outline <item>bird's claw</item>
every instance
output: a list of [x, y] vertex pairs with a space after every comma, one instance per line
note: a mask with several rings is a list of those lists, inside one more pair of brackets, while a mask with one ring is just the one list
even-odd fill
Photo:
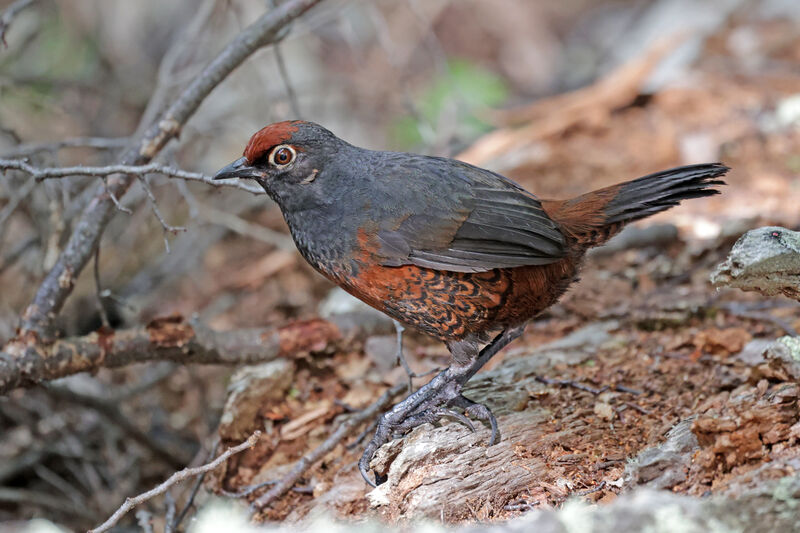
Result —
[[498, 424], [496, 418], [491, 411], [486, 405], [478, 403], [460, 394], [457, 398], [450, 402], [450, 405], [464, 409], [464, 412], [472, 418], [489, 423], [491, 431], [489, 446], [495, 445], [498, 441]]
[[[395, 433], [404, 434], [416, 427], [425, 423], [431, 423], [443, 417], [450, 417], [467, 427], [473, 434], [476, 430], [472, 421], [465, 415], [445, 407], [432, 407], [421, 409], [424, 404], [415, 411], [406, 416], [398, 423], [390, 424], [385, 414], [379, 419], [374, 437], [367, 445], [358, 464], [360, 473], [366, 482], [373, 488], [385, 481], [386, 477], [375, 474], [376, 482], [371, 481], [369, 474], [369, 468], [374, 455], [380, 447], [387, 443]], [[489, 446], [493, 445], [497, 442], [498, 432], [497, 420], [489, 408], [482, 404], [473, 401], [459, 394], [445, 405], [464, 409], [465, 414], [477, 420], [486, 421], [490, 425], [491, 431]]]

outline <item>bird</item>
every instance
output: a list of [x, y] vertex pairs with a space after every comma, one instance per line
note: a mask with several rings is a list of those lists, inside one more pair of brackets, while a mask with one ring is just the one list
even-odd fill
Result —
[[449, 415], [473, 429], [471, 419], [487, 423], [491, 430], [490, 445], [497, 443], [498, 423], [489, 408], [462, 395], [463, 387], [496, 352], [521, 335], [529, 322], [559, 299], [575, 280], [587, 250], [606, 242], [627, 224], [678, 205], [683, 200], [717, 195], [728, 167], [720, 163], [696, 164], [664, 170], [565, 200], [540, 199], [511, 180], [495, 172], [454, 159], [400, 152], [370, 150], [352, 145], [317, 123], [295, 120], [272, 123], [253, 134], [240, 157], [217, 172], [214, 179], [254, 179], [279, 206], [298, 251], [313, 268], [346, 291], [403, 325], [443, 341], [451, 354], [449, 366], [380, 417], [374, 433], [359, 461], [359, 470], [367, 483], [374, 486], [384, 480], [369, 478], [369, 464], [380, 446], [420, 425]]

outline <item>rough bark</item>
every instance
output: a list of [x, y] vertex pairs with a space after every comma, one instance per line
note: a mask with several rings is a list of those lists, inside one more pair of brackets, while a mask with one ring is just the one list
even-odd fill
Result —
[[[731, 499], [720, 496], [702, 499], [679, 495], [666, 491], [641, 488], [624, 495], [608, 505], [592, 506], [573, 500], [558, 510], [534, 510], [513, 520], [497, 523], [475, 523], [454, 528], [440, 524], [428, 523], [416, 527], [406, 524], [392, 526], [370, 522], [342, 525], [343, 530], [366, 533], [378, 530], [388, 532], [412, 531], [470, 533], [484, 532], [499, 533], [535, 532], [540, 533], [605, 533], [609, 531], [631, 532], [694, 533], [721, 531], [759, 533], [788, 532], [797, 530], [797, 510], [800, 505], [800, 476], [792, 476], [757, 484]], [[217, 504], [202, 510], [195, 524], [198, 531], [252, 531], [256, 530], [288, 532], [317, 530], [323, 523], [312, 524], [256, 527], [249, 523], [245, 514], [232, 508], [230, 504]], [[330, 530], [331, 522], [325, 522], [325, 532]]]
[[585, 424], [578, 418], [568, 421], [555, 433], [547, 423], [551, 415], [547, 410], [528, 402], [532, 391], [544, 388], [537, 378], [555, 364], [578, 364], [593, 355], [598, 346], [611, 339], [610, 331], [617, 326], [617, 322], [605, 322], [592, 325], [538, 350], [534, 355], [505, 361], [493, 371], [479, 374], [468, 383], [465, 395], [478, 402], [489, 404], [497, 417], [501, 434], [500, 443], [487, 447], [490, 430], [480, 425], [475, 433], [456, 423], [449, 423], [435, 430], [429, 425], [421, 426], [404, 438], [396, 440], [380, 449], [372, 463], [372, 467], [389, 478], [367, 495], [372, 506], [380, 509], [387, 518], [395, 519], [405, 516], [423, 516], [453, 519], [471, 514], [469, 506], [479, 502], [501, 507], [511, 496], [539, 483], [541, 475], [548, 467], [537, 458], [531, 456], [521, 460], [516, 450], [568, 438], [585, 430]]
[[324, 349], [338, 342], [390, 330], [392, 324], [387, 320], [381, 320], [373, 314], [339, 315], [329, 320], [320, 319], [291, 323], [282, 327], [218, 332], [176, 316], [155, 320], [144, 328], [119, 331], [102, 330], [83, 337], [60, 340], [48, 345], [39, 344], [35, 338], [20, 337], [8, 343], [0, 354], [0, 395], [18, 387], [30, 387], [44, 380], [50, 380], [86, 371], [123, 366], [153, 360], [170, 360], [183, 363], [216, 364], [232, 365], [258, 363]]

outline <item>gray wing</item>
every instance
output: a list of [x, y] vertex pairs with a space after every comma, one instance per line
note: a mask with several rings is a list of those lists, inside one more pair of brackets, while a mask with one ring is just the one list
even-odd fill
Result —
[[477, 272], [499, 268], [550, 264], [565, 256], [564, 237], [556, 223], [548, 217], [537, 198], [502, 176], [457, 161], [426, 157], [426, 164], [416, 168], [407, 166], [395, 170], [394, 178], [402, 179], [404, 184], [400, 216], [381, 226], [377, 235], [385, 265], [398, 266], [406, 264], [457, 272]]

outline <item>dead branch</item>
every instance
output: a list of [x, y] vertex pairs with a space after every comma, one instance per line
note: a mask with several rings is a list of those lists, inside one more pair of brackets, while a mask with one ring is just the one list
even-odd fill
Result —
[[0, 229], [6, 221], [10, 217], [24, 199], [34, 190], [35, 182], [31, 181], [24, 184], [22, 188], [11, 199], [8, 203], [0, 212]]
[[0, 16], [0, 40], [7, 49], [8, 45], [5, 39], [5, 34], [13, 20], [20, 12], [31, 5], [35, 0], [18, 0], [5, 9]]
[[187, 228], [180, 226], [173, 226], [166, 222], [166, 221], [158, 206], [156, 199], [146, 177], [140, 177], [140, 183], [145, 192], [154, 215], [161, 225], [164, 233], [164, 241], [166, 252], [170, 254], [170, 249], [168, 237], [169, 233], [175, 235], [181, 232], [185, 232]]
[[128, 498], [119, 509], [101, 525], [88, 533], [101, 533], [111, 528], [128, 512], [136, 506], [155, 497], [165, 492], [174, 485], [189, 478], [214, 470], [232, 456], [254, 446], [260, 437], [261, 432], [256, 430], [247, 440], [240, 444], [227, 450], [213, 461], [202, 466], [191, 468], [187, 468], [175, 473], [171, 476], [167, 480], [156, 487], [133, 498]]
[[[289, 24], [322, 0], [290, 0], [270, 10], [236, 36], [181, 93], [154, 122], [147, 126], [144, 134], [122, 154], [119, 161], [121, 165], [144, 165], [157, 156], [167, 143], [178, 135], [184, 125], [214, 88], [255, 51], [282, 38]], [[22, 316], [21, 329], [22, 334], [31, 333], [43, 340], [53, 340], [52, 322], [71, 293], [76, 279], [89, 260], [104, 230], [116, 211], [111, 195], [121, 199], [133, 182], [132, 175], [116, 174], [107, 178], [108, 188], [99, 186], [74, 228], [73, 233], [54, 266], [42, 282], [33, 301]]]
[[388, 408], [392, 399], [406, 389], [406, 383], [400, 383], [386, 391], [371, 405], [353, 415], [344, 422], [321, 444], [315, 449], [295, 463], [291, 470], [267, 492], [254, 501], [251, 507], [252, 512], [265, 508], [292, 488], [297, 482], [314, 464], [337, 446], [343, 440], [351, 434], [353, 430], [361, 424], [378, 416], [378, 414]]
[[195, 201], [195, 205], [198, 209], [198, 216], [207, 222], [221, 226], [235, 233], [259, 240], [272, 245], [282, 250], [294, 252], [295, 248], [294, 243], [291, 237], [287, 235], [258, 224], [252, 223], [232, 213], [215, 208], [211, 205], [203, 204]]
[[47, 386], [47, 392], [57, 400], [87, 407], [94, 410], [106, 419], [109, 423], [118, 427], [133, 440], [149, 450], [157, 458], [173, 468], [178, 468], [185, 465], [190, 459], [174, 452], [153, 439], [133, 423], [129, 418], [124, 415], [116, 404], [107, 401], [103, 398], [98, 398], [63, 387]]
[[42, 381], [54, 379], [86, 371], [94, 371], [102, 367], [110, 368], [148, 361], [165, 360], [188, 363], [233, 365], [240, 364], [255, 364], [314, 350], [320, 350], [343, 339], [369, 335], [377, 329], [389, 329], [386, 321], [355, 320], [347, 315], [341, 315], [329, 320], [319, 319], [292, 323], [278, 328], [251, 329], [221, 332], [214, 331], [196, 322], [188, 322], [177, 316], [155, 320], [145, 328], [117, 331], [102, 329], [87, 336], [60, 340], [45, 346], [28, 337], [19, 337], [9, 342], [0, 353], [0, 395], [18, 387], [29, 387]]
[[55, 152], [62, 149], [73, 148], [90, 148], [98, 150], [111, 150], [123, 148], [132, 141], [126, 137], [116, 138], [94, 137], [77, 137], [51, 142], [40, 142], [17, 145], [9, 151], [2, 155], [6, 158], [22, 158], [43, 152]]
[[199, 182], [216, 187], [233, 187], [257, 195], [265, 194], [262, 188], [235, 180], [214, 180], [212, 176], [200, 173], [187, 171], [166, 165], [155, 163], [143, 165], [112, 165], [96, 167], [86, 166], [60, 167], [35, 167], [20, 159], [0, 159], [0, 170], [17, 170], [28, 174], [38, 181], [76, 176], [88, 176], [105, 178], [118, 174], [142, 178], [149, 174], [160, 174], [168, 177], [191, 181]]

